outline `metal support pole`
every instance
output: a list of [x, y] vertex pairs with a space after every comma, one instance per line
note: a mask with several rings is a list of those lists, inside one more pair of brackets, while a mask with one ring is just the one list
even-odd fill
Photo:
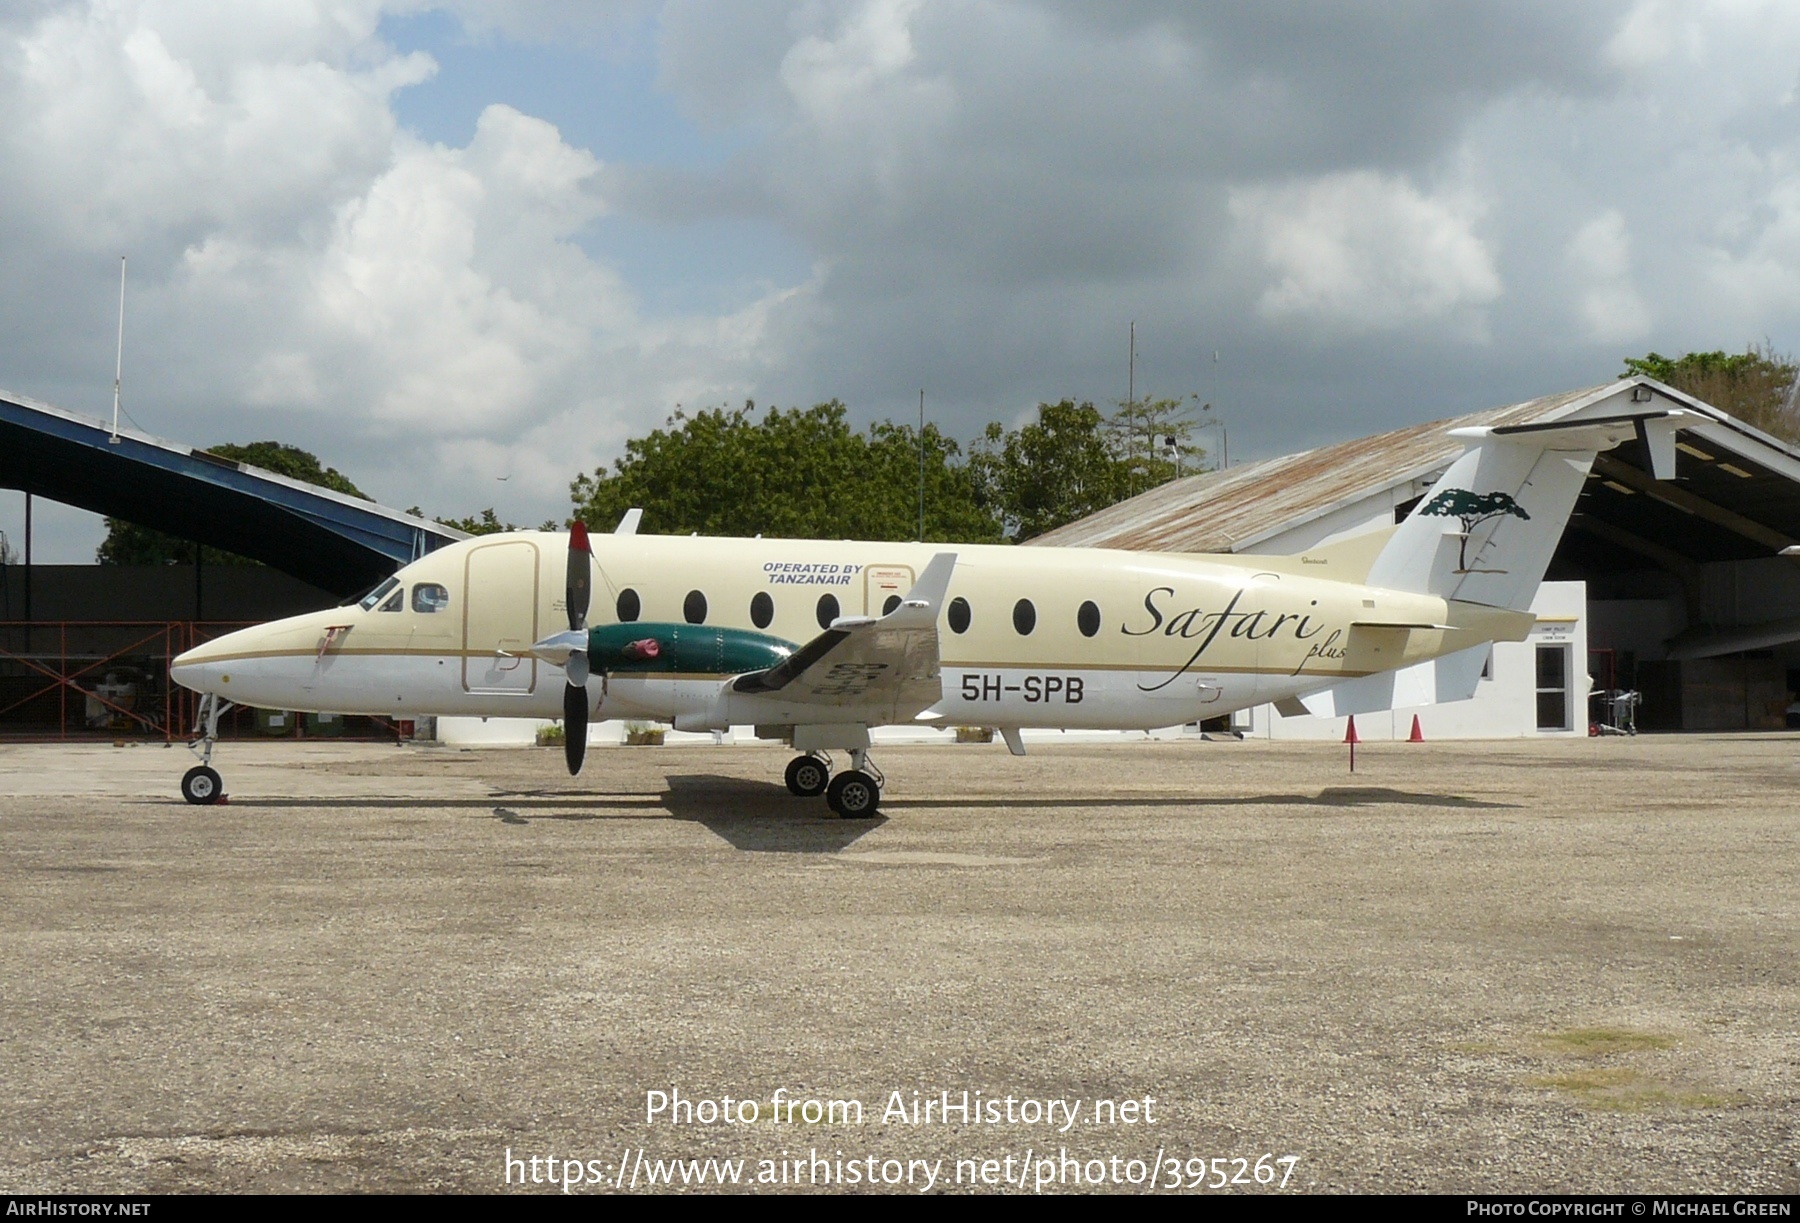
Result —
[[[28, 490], [25, 495], [25, 530], [23, 612], [23, 618], [29, 626], [33, 619], [32, 591], [33, 543], [33, 500], [32, 495]], [[27, 649], [29, 649], [29, 628], [27, 628]]]

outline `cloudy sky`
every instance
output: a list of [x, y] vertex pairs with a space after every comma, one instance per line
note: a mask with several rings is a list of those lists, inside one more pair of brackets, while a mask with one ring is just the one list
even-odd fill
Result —
[[[307, 446], [385, 503], [460, 516], [487, 506], [526, 524], [567, 513], [567, 484], [680, 405], [848, 403], [857, 422], [915, 415], [921, 387], [932, 418], [964, 440], [1044, 399], [1124, 397], [1128, 325], [1137, 320], [1139, 392], [1200, 395], [1227, 421], [1233, 461], [1608, 380], [1628, 353], [1800, 344], [1800, 4], [1751, 0], [1266, 0], [1258, 5], [1151, 0], [683, 0], [589, 3], [572, 0], [7, 0], [0, 26], [0, 387], [101, 417], [110, 411], [119, 256], [129, 256], [124, 406], [148, 432], [194, 444], [274, 438]], [[85, 514], [41, 514], [39, 559], [86, 561], [101, 532]], [[17, 540], [23, 497], [0, 492], [0, 528]]]

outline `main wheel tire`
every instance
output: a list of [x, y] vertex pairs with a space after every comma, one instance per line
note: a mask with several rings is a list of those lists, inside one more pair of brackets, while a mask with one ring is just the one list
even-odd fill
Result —
[[874, 818], [877, 814], [880, 798], [880, 788], [871, 776], [856, 770], [850, 770], [833, 777], [826, 791], [827, 803], [841, 818], [852, 819]]
[[813, 797], [824, 793], [830, 780], [830, 772], [825, 762], [814, 756], [804, 755], [795, 757], [787, 766], [785, 780], [790, 792], [799, 797]]
[[196, 805], [211, 805], [217, 803], [223, 794], [222, 780], [219, 773], [204, 764], [191, 768], [184, 776], [180, 785], [183, 796], [188, 803]]

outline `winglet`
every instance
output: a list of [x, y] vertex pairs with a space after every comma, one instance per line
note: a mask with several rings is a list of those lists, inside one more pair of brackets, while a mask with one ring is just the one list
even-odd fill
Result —
[[943, 552], [935, 555], [919, 576], [899, 607], [882, 620], [895, 627], [901, 627], [916, 621], [928, 624], [935, 624], [944, 602], [950, 580], [957, 560], [957, 553]]
[[625, 514], [615, 528], [613, 534], [621, 536], [631, 536], [636, 534], [644, 511], [639, 507], [631, 507]]

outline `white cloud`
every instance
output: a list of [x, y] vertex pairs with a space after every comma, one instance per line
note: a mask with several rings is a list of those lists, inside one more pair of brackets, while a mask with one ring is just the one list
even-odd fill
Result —
[[[1615, 373], [1622, 346], [1727, 348], [1800, 331], [1800, 7], [1778, 0], [1468, 0], [1454, 5], [1208, 6], [1162, 0], [1103, 6], [1047, 0], [808, 0], [746, 6], [736, 0], [446, 0], [32, 0], [0, 10], [0, 384], [99, 413], [109, 401], [118, 254], [131, 254], [126, 406], [156, 431], [197, 441], [281, 437], [310, 445], [385, 499], [465, 514], [488, 503], [520, 522], [561, 514], [567, 481], [680, 402], [848, 400], [859, 416], [906, 413], [923, 384], [934, 419], [961, 436], [1040, 398], [1122, 396], [1125, 327], [1139, 320], [1139, 381], [1231, 406], [1234, 452], [1266, 453], [1472, 406], [1581, 384]], [[460, 17], [468, 34], [440, 79], [430, 56], [401, 54], [383, 38], [443, 24], [383, 21], [436, 8]], [[429, 98], [480, 125], [465, 148], [427, 144], [401, 128], [395, 109]], [[734, 305], [676, 315], [643, 302], [726, 300], [706, 283], [665, 291], [656, 242], [700, 282], [717, 256]], [[584, 87], [604, 72], [657, 83], [641, 97]], [[777, 235], [782, 257], [737, 260], [731, 245]], [[536, 93], [516, 81], [537, 70], [570, 74]]]
[[1406, 180], [1363, 171], [1327, 176], [1295, 185], [1238, 188], [1230, 196], [1230, 212], [1251, 233], [1275, 279], [1257, 298], [1260, 312], [1271, 319], [1293, 318], [1354, 332], [1388, 330], [1420, 324], [1447, 322], [1460, 329], [1480, 331], [1480, 310], [1502, 296], [1501, 280], [1491, 253], [1473, 230], [1481, 210], [1469, 197], [1424, 195]]
[[919, 7], [919, 0], [869, 0], [832, 38], [810, 33], [795, 43], [782, 61], [781, 78], [809, 120], [829, 126], [854, 120], [855, 113], [883, 85], [892, 81], [916, 59], [909, 22]]
[[1758, 335], [1757, 327], [1770, 318], [1792, 318], [1800, 309], [1800, 168], [1792, 168], [1778, 176], [1749, 211], [1754, 221], [1736, 242], [1713, 244], [1706, 252], [1703, 284], [1712, 290], [1719, 311], [1750, 332], [1749, 340], [1765, 338], [1768, 328]]
[[[771, 327], [805, 303], [805, 287], [781, 286], [747, 308], [708, 318], [645, 320], [620, 276], [585, 253], [576, 240], [606, 214], [597, 157], [566, 142], [553, 124], [501, 104], [486, 107], [466, 148], [424, 144], [395, 124], [390, 96], [435, 70], [429, 56], [397, 54], [377, 37], [382, 5], [334, 0], [278, 0], [232, 6], [212, 21], [196, 5], [69, 2], [1, 34], [0, 114], [0, 174], [28, 189], [0, 197], [0, 243], [31, 255], [21, 277], [40, 287], [1, 305], [13, 348], [43, 326], [20, 303], [63, 291], [71, 269], [131, 255], [126, 382], [128, 407], [152, 430], [198, 442], [273, 436], [310, 445], [386, 500], [463, 514], [500, 495], [503, 511], [532, 521], [564, 512], [568, 479], [612, 454], [630, 432], [660, 419], [682, 395], [692, 404], [752, 393]], [[522, 6], [507, 21], [560, 20], [556, 5]], [[501, 468], [523, 477], [500, 488], [489, 482]]]
[[1577, 293], [1577, 313], [1589, 338], [1599, 344], [1625, 344], [1644, 339], [1650, 332], [1651, 314], [1638, 292], [1633, 277], [1630, 236], [1624, 216], [1616, 209], [1609, 209], [1582, 226], [1567, 245], [1567, 257], [1579, 286]]

